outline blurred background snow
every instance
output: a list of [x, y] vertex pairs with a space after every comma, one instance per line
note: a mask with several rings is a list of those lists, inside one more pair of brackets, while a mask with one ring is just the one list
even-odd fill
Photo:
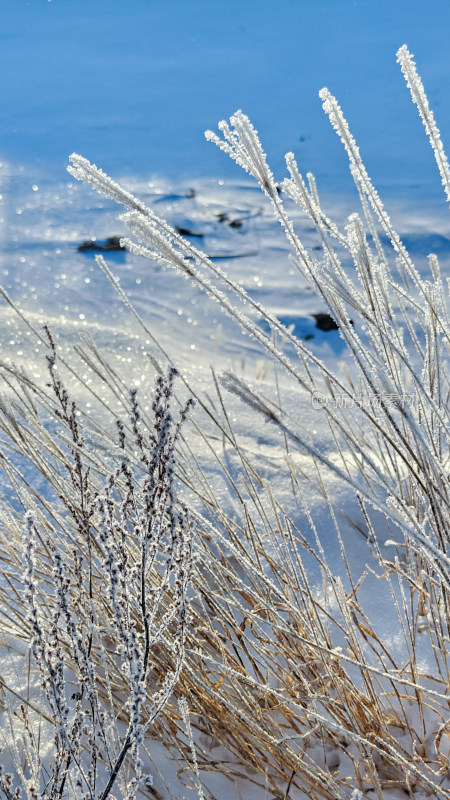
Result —
[[413, 197], [436, 190], [431, 152], [423, 144], [423, 132], [395, 60], [396, 50], [405, 42], [414, 53], [440, 128], [450, 130], [450, 85], [448, 79], [448, 41], [450, 6], [446, 0], [235, 0], [217, 2], [203, 0], [2, 0], [0, 35], [0, 157], [9, 173], [25, 166], [32, 184], [44, 172], [50, 178], [63, 177], [68, 154], [75, 150], [114, 174], [160, 175], [171, 179], [234, 176], [237, 168], [203, 139], [203, 132], [241, 107], [260, 132], [275, 173], [284, 172], [283, 153], [294, 149], [302, 169], [311, 171], [329, 189], [349, 190], [351, 186], [345, 155], [330, 131], [317, 94], [324, 84], [337, 96], [360, 145], [367, 168], [379, 189], [395, 186]]

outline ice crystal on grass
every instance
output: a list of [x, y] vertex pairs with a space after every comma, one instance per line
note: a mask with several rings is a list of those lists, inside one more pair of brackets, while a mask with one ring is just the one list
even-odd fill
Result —
[[446, 195], [448, 201], [450, 202], [450, 169], [440, 136], [440, 131], [436, 124], [433, 113], [429, 106], [428, 100], [421, 80], [417, 72], [414, 60], [406, 45], [404, 45], [397, 51], [397, 60], [400, 65], [412, 97], [413, 101], [418, 109], [427, 134], [431, 143]]

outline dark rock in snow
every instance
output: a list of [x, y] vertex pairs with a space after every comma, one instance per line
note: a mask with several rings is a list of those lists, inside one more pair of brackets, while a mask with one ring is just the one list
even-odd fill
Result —
[[77, 247], [78, 252], [100, 252], [123, 251], [127, 249], [120, 244], [121, 236], [111, 236], [113, 237], [108, 237], [104, 243], [93, 241], [85, 241]]
[[201, 238], [205, 237], [203, 233], [195, 232], [192, 231], [188, 228], [175, 226], [175, 230], [180, 234], [184, 236], [191, 237]]
[[333, 330], [338, 330], [338, 325], [329, 314], [325, 313], [318, 313], [312, 315], [316, 321], [316, 327], [320, 330], [327, 332]]
[[[332, 317], [328, 313], [320, 312], [322, 313], [312, 314], [316, 321], [316, 328], [325, 332], [339, 329], [339, 327]], [[350, 320], [350, 324], [354, 325], [353, 324], [352, 320]]]

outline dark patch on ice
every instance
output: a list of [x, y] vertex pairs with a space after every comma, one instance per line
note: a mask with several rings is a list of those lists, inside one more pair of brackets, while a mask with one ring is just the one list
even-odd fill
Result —
[[218, 254], [210, 253], [205, 255], [212, 261], [217, 260], [227, 260], [244, 258], [257, 256], [259, 251], [248, 251], [250, 252], [242, 253]]
[[230, 228], [235, 229], [239, 229], [243, 227], [244, 222], [261, 214], [261, 208], [257, 208], [245, 214], [241, 214], [238, 216], [232, 216], [227, 212], [218, 212], [214, 215], [219, 223], [227, 223]]
[[312, 314], [316, 321], [316, 328], [325, 332], [328, 332], [334, 330], [338, 330], [339, 327], [335, 321], [330, 315], [326, 313], [320, 312], [321, 313]]
[[[340, 329], [338, 325], [333, 318], [329, 314], [321, 312], [312, 315], [316, 321], [316, 328], [325, 332], [331, 331]], [[353, 325], [353, 321], [349, 320], [350, 324]]]
[[[338, 329], [337, 325], [330, 315], [323, 312], [316, 314], [312, 314], [308, 316], [280, 315], [277, 316], [278, 321], [286, 328], [291, 331], [292, 335], [298, 339], [306, 342], [314, 339], [324, 341], [325, 333], [327, 343], [331, 346], [334, 352], [339, 353], [346, 348], [345, 342], [335, 333]], [[271, 333], [270, 324], [264, 319], [259, 321], [260, 327], [267, 333]], [[279, 345], [282, 340], [282, 335], [277, 333], [277, 339]], [[288, 341], [285, 346], [288, 350], [290, 346]]]
[[77, 248], [78, 252], [115, 252], [127, 250], [120, 242], [121, 236], [111, 236], [106, 239], [104, 243], [90, 240], [82, 242]]
[[219, 212], [215, 215], [219, 223], [228, 222], [230, 219], [229, 215], [225, 212]]
[[176, 230], [179, 234], [187, 237], [204, 238], [204, 234], [199, 232], [195, 232], [189, 229], [190, 228], [176, 226], [175, 228]]
[[197, 194], [194, 188], [190, 188], [186, 193], [182, 194], [173, 193], [171, 194], [158, 194], [155, 198], [151, 198], [153, 203], [168, 202], [172, 202], [184, 199], [194, 199]]

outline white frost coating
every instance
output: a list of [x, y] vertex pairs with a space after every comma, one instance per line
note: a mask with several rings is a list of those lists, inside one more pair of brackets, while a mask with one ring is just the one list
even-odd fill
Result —
[[427, 97], [424, 90], [423, 84], [417, 72], [413, 56], [409, 51], [405, 44], [397, 51], [397, 60], [400, 65], [412, 98], [419, 111], [424, 126], [431, 143], [445, 192], [447, 201], [450, 203], [450, 167], [442, 143], [439, 129], [435, 121], [433, 111], [430, 109]]
[[273, 175], [267, 164], [265, 154], [261, 147], [257, 132], [246, 115], [239, 110], [230, 118], [231, 128], [226, 121], [221, 121], [217, 126], [224, 136], [223, 140], [210, 130], [205, 132], [205, 138], [214, 143], [224, 152], [256, 179], [271, 196], [273, 194], [274, 186]]
[[352, 176], [359, 192], [367, 197], [385, 232], [407, 271], [420, 291], [422, 291], [422, 284], [420, 276], [399, 236], [392, 226], [391, 222], [378, 193], [373, 185], [361, 158], [360, 152], [339, 104], [326, 87], [318, 93], [323, 102], [323, 109], [328, 116], [332, 125], [345, 147], [349, 159]]

